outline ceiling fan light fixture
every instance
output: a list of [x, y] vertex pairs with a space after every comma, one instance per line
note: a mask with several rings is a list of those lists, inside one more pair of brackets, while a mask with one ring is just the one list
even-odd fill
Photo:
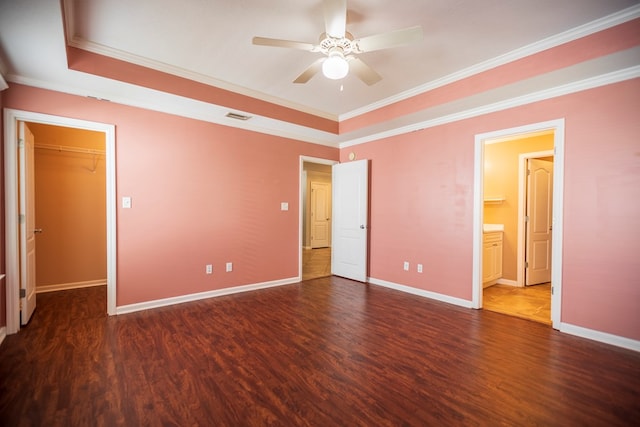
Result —
[[330, 52], [328, 58], [324, 61], [322, 65], [322, 69], [324, 76], [330, 79], [336, 80], [344, 78], [348, 74], [349, 70], [349, 65], [343, 54], [339, 51]]

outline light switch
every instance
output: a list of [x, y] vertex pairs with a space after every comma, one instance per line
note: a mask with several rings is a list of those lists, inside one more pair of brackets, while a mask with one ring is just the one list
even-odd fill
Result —
[[281, 205], [281, 211], [288, 211], [289, 208], [288, 203], [289, 202], [282, 202]]
[[127, 209], [132, 207], [132, 202], [131, 197], [127, 196], [123, 196], [125, 197], [122, 197], [122, 208]]

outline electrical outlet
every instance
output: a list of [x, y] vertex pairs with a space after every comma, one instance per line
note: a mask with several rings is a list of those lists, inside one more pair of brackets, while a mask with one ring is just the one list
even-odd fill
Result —
[[232, 272], [233, 270], [233, 266], [232, 262], [227, 262], [226, 265], [226, 272]]
[[423, 271], [423, 265], [421, 264], [417, 264], [417, 271], [418, 273], [422, 273]]
[[206, 267], [206, 274], [212, 274], [213, 270], [213, 266], [211, 264], [207, 264]]
[[404, 271], [409, 271], [410, 266], [409, 262], [405, 261], [403, 267]]

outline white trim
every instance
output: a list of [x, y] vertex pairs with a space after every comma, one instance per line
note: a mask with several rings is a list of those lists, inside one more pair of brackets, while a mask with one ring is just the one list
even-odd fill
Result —
[[570, 83], [534, 92], [466, 110], [418, 122], [343, 142], [337, 146], [341, 149], [374, 141], [430, 128], [441, 125], [476, 117], [487, 114], [502, 111], [521, 106], [583, 91], [640, 77], [640, 66], [634, 66], [624, 69], [611, 72]]
[[228, 91], [272, 104], [291, 109], [322, 118], [334, 121], [338, 121], [338, 116], [327, 112], [311, 108], [305, 105], [289, 101], [288, 100], [233, 84], [198, 73], [183, 68], [177, 67], [151, 60], [140, 56], [74, 37], [69, 43], [69, 46], [126, 62], [196, 82], [212, 87]]
[[80, 96], [90, 96], [135, 107], [247, 130], [341, 149], [382, 139], [429, 128], [503, 110], [624, 81], [640, 77], [640, 65], [627, 68], [515, 97], [450, 114], [438, 115], [434, 118], [375, 132], [370, 134], [340, 142], [345, 135], [339, 135], [279, 120], [272, 119], [247, 112], [237, 111], [239, 113], [253, 115], [250, 121], [240, 121], [224, 118], [229, 108], [156, 91], [152, 91], [129, 84], [119, 83], [126, 89], [117, 92], [126, 95], [114, 96], [114, 92], [107, 94], [94, 91], [89, 95], [86, 89], [14, 75], [8, 75], [8, 81], [29, 86]]
[[2, 73], [0, 73], [0, 91], [4, 91], [5, 90], [9, 87]]
[[517, 252], [516, 256], [517, 264], [517, 273], [516, 280], [517, 286], [525, 287], [524, 270], [526, 241], [525, 236], [525, 224], [527, 191], [526, 186], [527, 180], [526, 176], [527, 164], [527, 159], [554, 156], [554, 150], [546, 150], [546, 151], [526, 153], [520, 153], [518, 161], [518, 212], [517, 245]]
[[536, 42], [488, 60], [406, 91], [349, 112], [339, 115], [338, 121], [347, 120], [381, 108], [419, 95], [438, 88], [470, 77], [483, 72], [515, 61], [590, 35], [624, 23], [640, 17], [640, 6], [636, 5], [602, 18]]
[[501, 278], [496, 280], [496, 284], [504, 285], [509, 286], [517, 287], [519, 286], [517, 281]]
[[2, 326], [4, 327], [0, 327], [0, 345], [1, 345], [6, 337], [6, 327]]
[[554, 170], [553, 193], [553, 220], [552, 243], [552, 278], [553, 294], [551, 298], [551, 314], [552, 326], [556, 329], [560, 328], [561, 314], [562, 274], [563, 216], [564, 160], [564, 139], [565, 129], [564, 118], [550, 121], [532, 124], [475, 135], [474, 150], [474, 193], [473, 210], [472, 303], [473, 308], [482, 308], [482, 238], [484, 178], [484, 145], [485, 141], [509, 137], [514, 138], [536, 132], [552, 130], [554, 135]]
[[65, 0], [63, 4], [63, 13], [67, 16], [66, 23], [66, 37], [70, 46], [121, 60], [223, 89], [232, 91], [243, 95], [339, 122], [345, 120], [359, 116], [394, 103], [399, 102], [466, 78], [564, 44], [630, 21], [640, 16], [640, 6], [636, 5], [525, 46], [501, 55], [387, 98], [339, 115], [311, 108], [307, 106], [226, 82], [215, 78], [157, 61], [153, 61], [146, 58], [85, 40], [76, 35], [74, 27], [74, 10], [72, 2]]
[[370, 277], [368, 283], [397, 290], [403, 292], [447, 303], [466, 308], [472, 308], [472, 302], [470, 301], [442, 294], [424, 290], [412, 287], [383, 280]]
[[117, 307], [117, 313], [118, 315], [168, 306], [178, 304], [228, 295], [273, 287], [299, 283], [299, 277], [278, 280], [248, 285], [244, 285], [228, 288], [197, 293], [184, 295], [139, 303], [130, 304]]
[[[304, 162], [328, 165], [331, 166], [340, 162], [337, 160], [332, 160], [324, 158], [319, 158], [301, 155], [300, 158], [299, 168], [300, 172], [299, 177], [299, 247], [299, 267], [298, 269], [299, 273], [298, 280], [301, 281], [303, 272], [303, 221], [304, 223], [303, 212], [304, 195], [303, 192], [305, 183]], [[332, 186], [333, 184], [333, 176], [332, 178]]]
[[559, 329], [561, 332], [588, 339], [624, 348], [635, 351], [640, 352], [640, 341], [599, 331], [573, 325], [566, 323], [560, 323], [560, 327]]
[[107, 312], [111, 315], [115, 314], [116, 308], [117, 247], [116, 240], [116, 189], [115, 126], [107, 124], [45, 114], [6, 108], [4, 112], [5, 206], [6, 272], [6, 324], [8, 334], [16, 333], [20, 328], [19, 309], [18, 305], [19, 297], [19, 263], [18, 248], [19, 238], [17, 229], [18, 219], [18, 183], [16, 147], [17, 123], [20, 121], [31, 122], [103, 132], [105, 136], [106, 166], [106, 191], [107, 263]]
[[103, 286], [107, 285], [107, 279], [102, 279], [100, 280], [84, 281], [78, 282], [58, 284], [46, 285], [39, 286], [35, 289], [37, 293], [44, 293], [58, 291], [91, 287], [99, 286]]

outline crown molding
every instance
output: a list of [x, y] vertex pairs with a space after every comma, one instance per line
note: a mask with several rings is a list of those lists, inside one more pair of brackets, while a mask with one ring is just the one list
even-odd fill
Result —
[[[337, 148], [338, 144], [337, 135], [307, 127], [258, 115], [253, 113], [233, 109], [234, 113], [252, 116], [251, 120], [241, 121], [228, 118], [229, 108], [163, 92], [157, 91], [120, 82], [114, 82], [114, 84], [126, 85], [129, 89], [125, 91], [111, 91], [104, 93], [94, 90], [89, 94], [85, 88], [80, 88], [67, 84], [41, 80], [15, 75], [9, 75], [8, 80], [12, 83], [84, 97], [90, 98], [104, 102], [111, 102], [123, 105], [170, 114], [216, 124], [289, 139]], [[126, 95], [113, 95], [117, 93], [126, 93]]]
[[585, 37], [640, 17], [640, 5], [636, 5], [618, 12], [536, 42], [491, 59], [406, 91], [344, 114], [340, 114], [337, 121], [341, 122], [407, 99], [455, 82], [543, 51]]
[[289, 108], [305, 113], [334, 121], [339, 120], [337, 115], [310, 108], [304, 105], [292, 102], [241, 86], [232, 84], [218, 79], [182, 68], [158, 61], [153, 60], [96, 43], [77, 37], [68, 40], [69, 46], [107, 57], [112, 58], [137, 65], [211, 86], [263, 101]]
[[86, 90], [60, 84], [11, 75], [7, 76], [9, 82], [80, 96], [105, 100], [109, 96], [109, 101], [124, 105], [171, 114], [225, 126], [341, 149], [442, 125], [557, 97], [616, 83], [640, 77], [640, 65], [638, 65], [546, 89], [465, 110], [450, 114], [445, 114], [429, 119], [347, 140], [337, 135], [256, 115], [250, 121], [237, 121], [225, 117], [229, 110], [227, 108], [170, 94], [153, 92], [143, 88], [138, 88], [145, 96], [137, 97], [128, 91], [127, 96], [115, 97], [99, 93], [86, 94]]
[[433, 119], [423, 121], [354, 139], [338, 144], [341, 149], [421, 130], [504, 110], [521, 106], [553, 98], [628, 80], [640, 77], [640, 65], [624, 69], [588, 78], [578, 81], [542, 90], [528, 94], [485, 105], [451, 114], [439, 116]]
[[8, 86], [7, 82], [1, 72], [0, 74], [0, 91], [6, 90], [9, 86]]

